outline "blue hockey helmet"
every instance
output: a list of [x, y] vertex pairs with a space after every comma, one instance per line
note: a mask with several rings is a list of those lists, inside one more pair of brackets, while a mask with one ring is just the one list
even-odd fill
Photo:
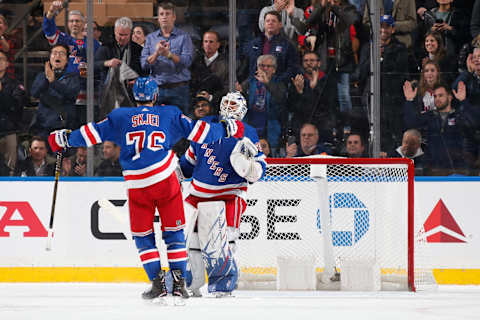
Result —
[[155, 99], [158, 94], [158, 86], [156, 82], [152, 79], [147, 77], [139, 77], [135, 82], [133, 89], [133, 93], [135, 101], [151, 101], [155, 100]]

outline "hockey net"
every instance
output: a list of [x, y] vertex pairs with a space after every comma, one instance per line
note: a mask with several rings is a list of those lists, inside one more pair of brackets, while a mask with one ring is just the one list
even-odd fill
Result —
[[[249, 187], [247, 197], [248, 208], [242, 218], [240, 230], [241, 234], [236, 255], [240, 271], [239, 289], [278, 289], [279, 264], [286, 261], [294, 265], [301, 265], [313, 268], [316, 282], [314, 289], [339, 289], [342, 276], [347, 270], [356, 277], [362, 278], [362, 264], [378, 267], [382, 290], [417, 290], [432, 287], [435, 283], [431, 270], [423, 267], [422, 247], [425, 243], [423, 234], [415, 231], [420, 229], [416, 225], [413, 198], [414, 168], [409, 159], [389, 159], [301, 158], [285, 159], [267, 159], [268, 164], [265, 178]], [[292, 268], [290, 272], [302, 273], [301, 269]]]

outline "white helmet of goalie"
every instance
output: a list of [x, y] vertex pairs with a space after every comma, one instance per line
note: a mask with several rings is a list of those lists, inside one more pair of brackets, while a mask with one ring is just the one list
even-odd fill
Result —
[[244, 97], [239, 91], [233, 91], [235, 92], [230, 92], [223, 96], [220, 105], [220, 114], [223, 118], [228, 119], [235, 119], [241, 121], [244, 117], [248, 111], [246, 99]]

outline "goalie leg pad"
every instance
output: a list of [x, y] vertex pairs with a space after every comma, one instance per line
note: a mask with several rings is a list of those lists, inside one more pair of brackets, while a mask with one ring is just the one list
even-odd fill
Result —
[[225, 203], [222, 201], [217, 201], [213, 202], [203, 202], [198, 204], [198, 228], [199, 242], [207, 272], [208, 278], [208, 292], [231, 292], [236, 288], [238, 277], [238, 270], [228, 243], [227, 232], [227, 225], [225, 217]]
[[193, 290], [200, 289], [205, 283], [205, 267], [201, 251], [198, 249], [189, 249], [189, 262], [187, 266], [187, 277], [186, 277], [188, 289]]
[[169, 266], [171, 270], [181, 270], [182, 275], [185, 279], [186, 274], [187, 252], [185, 242], [185, 238], [184, 233], [182, 229], [175, 231], [162, 231], [162, 237], [164, 241], [167, 248], [167, 255]]
[[145, 236], [133, 236], [137, 248], [139, 253], [140, 259], [142, 261], [143, 267], [148, 276], [149, 280], [152, 281], [156, 278], [161, 268], [160, 259], [160, 255], [158, 250], [155, 244], [155, 236], [153, 232]]

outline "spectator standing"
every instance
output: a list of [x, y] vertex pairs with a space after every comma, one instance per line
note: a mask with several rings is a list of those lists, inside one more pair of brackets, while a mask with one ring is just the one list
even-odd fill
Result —
[[277, 11], [270, 11], [265, 14], [265, 21], [264, 25], [265, 31], [261, 36], [255, 38], [247, 44], [247, 48], [243, 51], [246, 55], [243, 60], [244, 66], [248, 66], [248, 76], [242, 75], [239, 76], [240, 79], [244, 79], [249, 76], [254, 77], [257, 70], [257, 60], [260, 55], [270, 54], [276, 57], [276, 74], [279, 80], [287, 84], [293, 76], [297, 73], [298, 67], [298, 56], [295, 46], [286, 37], [281, 34], [282, 27], [281, 16]]
[[321, 62], [318, 56], [315, 52], [306, 52], [302, 58], [303, 74], [297, 74], [292, 80], [292, 84], [289, 89], [288, 98], [288, 108], [292, 115], [290, 125], [296, 136], [302, 124], [307, 122], [314, 123], [320, 131], [320, 138], [324, 141], [328, 141], [331, 139], [332, 131], [336, 124], [336, 97], [328, 92], [326, 88], [327, 82], [326, 74], [321, 69]]
[[15, 172], [15, 176], [53, 176], [55, 171], [55, 163], [48, 163], [47, 158], [47, 143], [45, 139], [41, 137], [37, 136], [33, 136], [31, 140], [29, 151], [29, 156], [24, 160], [19, 161], [16, 167]]
[[140, 59], [142, 51], [142, 47], [131, 40], [131, 33], [133, 25], [131, 19], [127, 17], [121, 17], [115, 21], [114, 30], [114, 42], [103, 46], [98, 49], [95, 55], [95, 71], [100, 73], [104, 83], [103, 91], [100, 106], [100, 118], [104, 117], [114, 108], [122, 106], [122, 107], [135, 106], [132, 89], [134, 81], [137, 77], [146, 75], [142, 69]]
[[105, 141], [103, 144], [103, 157], [104, 159], [95, 170], [95, 176], [122, 176], [122, 169], [119, 161], [120, 149], [118, 145], [111, 141]]
[[[77, 10], [72, 10], [68, 12], [68, 20], [67, 25], [69, 34], [60, 31], [57, 27], [55, 21], [55, 17], [63, 8], [63, 2], [58, 0], [52, 2], [44, 18], [42, 27], [45, 35], [50, 45], [63, 44], [68, 46], [69, 52], [67, 71], [79, 73], [82, 76], [77, 80], [80, 84], [80, 90], [77, 94], [75, 105], [75, 120], [72, 121], [70, 128], [74, 129], [78, 127], [86, 121], [86, 72], [85, 72], [87, 60], [87, 38], [83, 33], [85, 25], [85, 19], [82, 13]], [[93, 40], [94, 48], [94, 53], [100, 47], [100, 43], [95, 39]], [[83, 69], [81, 74], [79, 69]]]
[[85, 147], [78, 147], [76, 150], [74, 155], [70, 157], [64, 159], [62, 163], [62, 176], [85, 176], [86, 174], [87, 151]]
[[[81, 62], [86, 63], [87, 49], [87, 39], [83, 32], [85, 25], [85, 19], [82, 13], [77, 10], [72, 10], [68, 12], [68, 28], [69, 34], [60, 31], [57, 27], [55, 21], [55, 17], [63, 8], [63, 1], [53, 1], [44, 17], [42, 28], [47, 39], [52, 46], [58, 43], [67, 45], [70, 49], [68, 60], [68, 72], [79, 72], [78, 67]], [[94, 40], [94, 52], [100, 47], [100, 43], [96, 40]]]
[[39, 99], [39, 105], [36, 114], [36, 118], [32, 130], [44, 138], [48, 137], [49, 133], [55, 129], [64, 127], [73, 128], [76, 126], [76, 113], [75, 100], [80, 90], [79, 74], [75, 72], [69, 72], [67, 68], [69, 51], [67, 46], [63, 44], [56, 44], [51, 47], [49, 61], [45, 63], [45, 70], [37, 75], [32, 85], [31, 92], [32, 96]]
[[[412, 33], [417, 28], [416, 9], [415, 0], [386, 0], [382, 1], [379, 1], [380, 7], [380, 15], [391, 15], [395, 22], [395, 38], [406, 46], [410, 50], [413, 44]], [[366, 6], [363, 18], [363, 24], [370, 27], [370, 16], [368, 12], [368, 7]], [[384, 7], [386, 3], [389, 7]]]
[[196, 93], [202, 90], [207, 92], [211, 101], [215, 106], [219, 105], [221, 97], [222, 97], [228, 92], [228, 68], [226, 55], [218, 51], [221, 45], [218, 33], [214, 31], [208, 31], [203, 34], [202, 43], [202, 49], [197, 52], [191, 67], [192, 78], [191, 85], [191, 92]]
[[259, 29], [262, 33], [265, 32], [264, 24], [265, 14], [272, 11], [275, 11], [279, 13], [281, 17], [281, 21], [283, 28], [283, 32], [286, 37], [293, 43], [291, 44], [297, 45], [297, 40], [298, 36], [302, 34], [292, 23], [292, 18], [295, 18], [303, 22], [305, 21], [304, 14], [303, 10], [299, 8], [295, 7], [295, 0], [274, 0], [273, 5], [269, 6], [263, 7], [258, 18], [258, 23]]
[[428, 31], [437, 32], [441, 34], [446, 49], [449, 55], [456, 56], [461, 47], [466, 42], [471, 40], [468, 31], [468, 17], [462, 10], [456, 9], [452, 4], [454, 0], [437, 0], [438, 6], [430, 10], [425, 12], [424, 17], [425, 29]]
[[[393, 37], [395, 31], [396, 23], [391, 15], [383, 15], [380, 20], [381, 70], [381, 104], [382, 108], [380, 113], [382, 126], [381, 131], [381, 150], [390, 150], [401, 143], [401, 138], [404, 130], [403, 117], [403, 110], [397, 106], [402, 105], [404, 98], [402, 92], [402, 86], [409, 76], [408, 69], [408, 53], [407, 49], [403, 43]], [[368, 45], [362, 47], [361, 59], [356, 74], [359, 80], [360, 86], [365, 93], [369, 92], [370, 56], [370, 49]]]
[[407, 85], [404, 86], [404, 93], [407, 100], [404, 105], [404, 109], [405, 123], [407, 128], [423, 129], [426, 133], [426, 146], [425, 164], [426, 174], [437, 175], [447, 175], [464, 169], [465, 165], [463, 154], [463, 127], [462, 117], [460, 109], [470, 107], [466, 100], [465, 85], [460, 85], [458, 91], [453, 90], [453, 93], [460, 103], [459, 110], [454, 109], [451, 104], [453, 97], [451, 92], [448, 86], [444, 84], [437, 84], [434, 88], [434, 98], [436, 110], [433, 110], [422, 113], [417, 113], [413, 100], [416, 94], [417, 88], [413, 89]]
[[191, 78], [190, 68], [193, 57], [193, 45], [190, 36], [184, 31], [174, 26], [176, 20], [175, 7], [171, 2], [163, 2], [158, 5], [158, 21], [160, 28], [159, 30], [151, 33], [147, 36], [144, 47], [142, 51], [141, 62], [143, 68], [149, 71], [151, 77], [155, 80], [159, 87], [159, 94], [157, 100], [158, 105], [164, 103], [178, 106], [183, 112], [187, 113], [190, 108], [190, 97], [189, 82]]
[[15, 167], [17, 160], [17, 134], [22, 128], [22, 116], [23, 108], [26, 102], [26, 93], [22, 84], [8, 75], [7, 71], [9, 63], [7, 55], [4, 52], [0, 51], [0, 153], [4, 155], [4, 159], [9, 170], [10, 175], [14, 174]]
[[276, 155], [277, 150], [280, 146], [280, 140], [281, 134], [286, 122], [286, 105], [285, 107], [287, 89], [285, 83], [276, 76], [277, 65], [277, 61], [274, 55], [267, 54], [259, 56], [257, 60], [257, 70], [254, 76], [247, 79], [239, 86], [237, 86], [237, 90], [241, 91], [247, 98], [248, 104], [247, 123], [256, 129], [258, 136], [266, 137], [271, 145], [272, 152]]
[[237, 15], [238, 37], [237, 36], [238, 44], [238, 48], [242, 50], [246, 48], [246, 44], [259, 34], [259, 32], [257, 27], [258, 23], [258, 19], [260, 10], [265, 6], [273, 4], [271, 0], [243, 0], [241, 1], [237, 1]]
[[[340, 107], [340, 113], [347, 118], [352, 109], [352, 105], [350, 93], [350, 74], [355, 70], [355, 60], [352, 27], [359, 19], [358, 13], [353, 5], [349, 4], [347, 0], [329, 0], [323, 1], [317, 5], [306, 21], [303, 31], [307, 28], [315, 27], [316, 32], [306, 38], [305, 41], [310, 49], [316, 51], [325, 64], [328, 80], [328, 90], [331, 94], [336, 91], [338, 96], [338, 103]], [[297, 19], [294, 24], [298, 24]]]
[[138, 44], [139, 45], [143, 48], [144, 46], [147, 34], [148, 34], [144, 26], [140, 25], [135, 25], [132, 31], [132, 41]]
[[319, 135], [318, 128], [314, 124], [310, 123], [304, 123], [301, 128], [300, 133], [300, 149], [295, 142], [289, 145], [287, 141], [286, 150], [286, 157], [300, 157], [321, 154], [330, 154], [331, 152], [329, 148], [324, 144], [319, 142]]

